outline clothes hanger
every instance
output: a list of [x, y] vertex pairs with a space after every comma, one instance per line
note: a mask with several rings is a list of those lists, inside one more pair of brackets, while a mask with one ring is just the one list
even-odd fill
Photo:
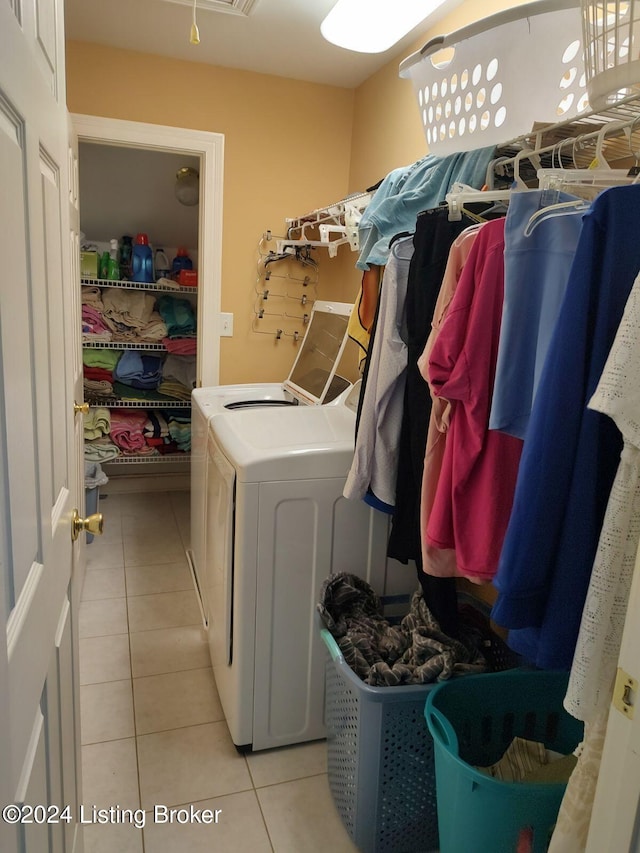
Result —
[[[461, 220], [463, 211], [469, 213], [464, 207], [464, 203], [480, 203], [501, 201], [508, 202], [511, 192], [509, 189], [497, 190], [478, 190], [467, 185], [457, 182], [452, 185], [450, 192], [446, 194], [445, 199], [449, 209], [449, 213], [448, 217], [449, 221], [457, 221]], [[472, 218], [477, 218], [479, 214], [472, 214]]]
[[534, 229], [544, 220], [559, 216], [581, 214], [590, 209], [592, 203], [582, 199], [578, 199], [574, 201], [563, 202], [549, 205], [535, 212], [530, 218], [523, 232], [525, 237], [530, 236]]

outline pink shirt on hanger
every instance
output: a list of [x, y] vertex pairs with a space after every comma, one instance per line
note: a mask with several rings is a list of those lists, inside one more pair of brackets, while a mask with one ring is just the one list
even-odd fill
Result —
[[487, 430], [498, 348], [503, 299], [504, 265], [504, 219], [487, 222], [476, 237], [443, 323], [430, 354], [428, 372], [430, 388], [435, 396], [444, 398], [451, 403], [450, 422], [440, 472], [426, 529], [425, 545], [438, 549], [454, 549], [458, 573], [478, 582], [491, 580], [495, 574], [510, 514], [522, 445], [521, 440], [499, 432]]
[[[421, 492], [420, 517], [423, 571], [433, 576], [448, 577], [459, 575], [454, 550], [434, 547], [427, 542], [427, 526], [433, 505], [443, 460], [451, 408], [449, 401], [444, 397], [435, 395], [430, 387], [432, 402], [425, 454]], [[451, 247], [437, 302], [435, 306], [431, 332], [417, 364], [425, 381], [429, 381], [428, 371], [430, 354], [444, 321], [464, 267], [477, 235], [484, 222], [465, 229], [456, 239]]]

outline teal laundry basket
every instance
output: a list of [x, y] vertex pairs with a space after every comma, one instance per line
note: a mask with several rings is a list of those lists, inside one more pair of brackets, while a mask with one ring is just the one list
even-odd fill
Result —
[[532, 853], [545, 853], [566, 786], [562, 783], [521, 783], [496, 780], [474, 768], [488, 766], [498, 761], [516, 736], [544, 743], [547, 749], [566, 754], [571, 753], [582, 739], [583, 725], [564, 711], [562, 704], [566, 691], [568, 677], [566, 673], [521, 670], [465, 677], [438, 685], [426, 698], [425, 715], [434, 743], [434, 749], [440, 853], [517, 853], [520, 835], [526, 830], [528, 841], [533, 836]]

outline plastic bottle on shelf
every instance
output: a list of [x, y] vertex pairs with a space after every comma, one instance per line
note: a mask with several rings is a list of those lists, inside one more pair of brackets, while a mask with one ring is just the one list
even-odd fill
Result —
[[118, 240], [114, 238], [110, 240], [110, 247], [108, 266], [108, 272], [107, 276], [108, 280], [115, 281], [120, 280], [120, 270], [118, 258]]
[[148, 243], [148, 239], [147, 235], [143, 233], [139, 233], [136, 237], [133, 249], [132, 265], [133, 281], [137, 282], [154, 283], [152, 250]]
[[119, 250], [120, 280], [130, 280], [132, 276], [132, 255], [133, 249], [131, 236], [125, 234], [121, 239]]
[[187, 249], [183, 247], [178, 247], [176, 256], [173, 258], [172, 267], [172, 275], [177, 278], [178, 275], [181, 270], [193, 270], [193, 264], [191, 259], [188, 254]]
[[155, 252], [154, 260], [155, 272], [155, 277], [156, 281], [161, 278], [165, 278], [169, 276], [171, 271], [170, 265], [167, 257], [162, 247], [158, 247]]
[[99, 259], [98, 274], [98, 278], [102, 280], [108, 280], [109, 262], [110, 256], [108, 251], [106, 251], [101, 254]]

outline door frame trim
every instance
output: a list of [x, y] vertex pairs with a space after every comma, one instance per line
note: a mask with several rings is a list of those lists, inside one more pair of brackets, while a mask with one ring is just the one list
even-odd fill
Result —
[[197, 366], [197, 387], [218, 385], [220, 368], [222, 233], [224, 134], [79, 114], [70, 114], [79, 141], [119, 145], [123, 147], [182, 153], [200, 158], [200, 183], [198, 252], [199, 256], [199, 285], [197, 289], [198, 329]]

